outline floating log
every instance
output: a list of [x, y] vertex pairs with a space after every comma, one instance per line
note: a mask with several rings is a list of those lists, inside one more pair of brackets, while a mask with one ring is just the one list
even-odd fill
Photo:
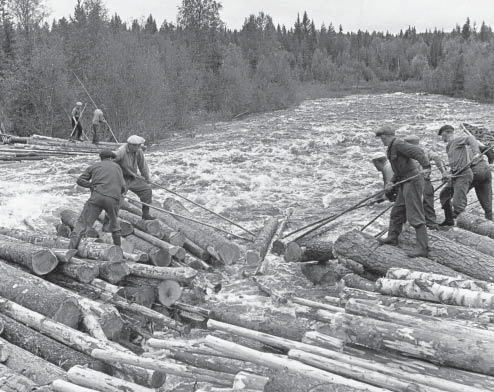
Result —
[[27, 272], [9, 265], [4, 262], [0, 262], [0, 295], [30, 309], [53, 319], [70, 327], [77, 328], [81, 315], [77, 298], [69, 292], [55, 285]]
[[135, 228], [134, 231], [134, 235], [168, 252], [170, 255], [178, 260], [182, 260], [185, 256], [185, 250], [181, 247], [170, 244], [151, 235]]
[[58, 265], [56, 270], [61, 273], [77, 280], [84, 283], [88, 283], [99, 276], [100, 272], [99, 264], [94, 262], [75, 258], [74, 258], [68, 263], [64, 263]]
[[[96, 348], [114, 351], [117, 345], [111, 342], [98, 340], [84, 333], [54, 321], [19, 305], [11, 301], [1, 298], [0, 301], [0, 312], [5, 315], [14, 318], [18, 321], [56, 340], [88, 355]], [[122, 370], [135, 378], [135, 382], [141, 385], [155, 387], [160, 387], [164, 383], [166, 375], [161, 371], [149, 372], [143, 369], [130, 366], [121, 366]], [[111, 366], [117, 366], [113, 362]]]
[[135, 263], [128, 262], [127, 264], [129, 267], [131, 274], [142, 277], [165, 280], [174, 280], [178, 282], [189, 283], [196, 276], [198, 272], [192, 268], [186, 267], [159, 267]]
[[54, 253], [49, 249], [28, 243], [22, 242], [11, 237], [0, 235], [0, 257], [8, 261], [25, 266], [28, 269], [38, 275], [45, 275], [57, 268], [58, 260]]
[[136, 215], [132, 213], [122, 209], [119, 212], [119, 216], [123, 219], [129, 222], [136, 228], [144, 232], [156, 237], [160, 240], [163, 236], [161, 230], [161, 226], [158, 220], [143, 220], [140, 215]]
[[83, 238], [80, 242], [78, 248], [78, 253], [79, 257], [92, 259], [97, 260], [103, 260], [115, 262], [118, 261], [122, 261], [123, 257], [123, 252], [120, 246], [112, 245], [101, 242], [97, 239], [89, 238]]
[[66, 372], [61, 368], [35, 355], [28, 351], [13, 344], [2, 338], [0, 338], [0, 343], [5, 346], [5, 349], [8, 356], [7, 360], [2, 362], [9, 368], [27, 377], [39, 385], [49, 384], [56, 379], [66, 379]]
[[357, 230], [353, 230], [340, 236], [334, 244], [333, 248], [336, 255], [354, 260], [363, 265], [366, 269], [380, 274], [384, 276], [387, 270], [394, 267], [407, 268], [419, 271], [433, 272], [456, 277], [459, 273], [452, 269], [425, 258], [408, 258], [403, 250], [397, 247], [386, 245], [380, 245], [378, 241], [373, 237]]
[[163, 249], [156, 246], [143, 239], [140, 238], [133, 234], [132, 234], [124, 238], [134, 245], [136, 249], [140, 250], [147, 253], [149, 257], [150, 264], [162, 267], [166, 267], [170, 265], [171, 261], [171, 256], [168, 250]]
[[236, 356], [242, 356], [244, 360], [274, 369], [281, 370], [297, 374], [317, 380], [334, 384], [338, 384], [350, 387], [359, 390], [370, 392], [383, 392], [388, 390], [350, 379], [325, 371], [301, 363], [297, 361], [280, 356], [255, 350], [227, 341], [209, 335], [205, 339], [206, 345], [219, 351], [225, 353], [235, 352]]
[[[479, 279], [485, 279], [494, 280], [494, 257], [477, 251], [464, 245], [460, 244], [438, 235], [428, 232], [429, 242], [429, 247], [428, 258], [436, 262], [466, 275]], [[408, 230], [404, 230], [399, 237], [400, 242], [410, 245], [415, 244], [415, 234]], [[414, 269], [412, 267], [407, 268]]]
[[101, 391], [116, 392], [124, 391], [129, 392], [154, 392], [155, 390], [111, 376], [105, 374], [94, 370], [79, 366], [74, 366], [67, 372], [68, 380], [77, 385], [90, 388]]
[[471, 231], [462, 229], [458, 227], [453, 227], [448, 230], [444, 231], [440, 230], [434, 233], [435, 234], [466, 246], [472, 249], [490, 256], [494, 256], [494, 239], [490, 238], [490, 237], [475, 233]]
[[456, 222], [457, 226], [461, 228], [472, 232], [481, 235], [494, 239], [494, 222], [486, 219], [477, 215], [466, 212], [459, 214]]
[[246, 264], [250, 266], [257, 266], [263, 261], [266, 254], [271, 243], [271, 241], [277, 229], [279, 223], [277, 217], [271, 217], [267, 219], [262, 228], [257, 235], [253, 243], [249, 243], [245, 256]]
[[110, 366], [79, 351], [57, 341], [7, 316], [0, 314], [0, 319], [4, 325], [4, 329], [1, 335], [4, 339], [17, 346], [67, 371], [71, 367], [77, 365], [86, 366], [93, 369], [107, 373], [111, 372]]
[[51, 248], [68, 248], [69, 240], [65, 238], [57, 236], [45, 236], [33, 231], [28, 231], [8, 228], [2, 227], [0, 230], [0, 234], [10, 237], [42, 247]]

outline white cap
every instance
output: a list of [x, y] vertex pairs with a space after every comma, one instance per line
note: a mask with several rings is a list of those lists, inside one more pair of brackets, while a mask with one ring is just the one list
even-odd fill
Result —
[[127, 143], [132, 144], [141, 145], [139, 144], [144, 144], [145, 140], [145, 139], [137, 135], [132, 135], [127, 139]]
[[82, 106], [82, 102], [76, 102], [76, 106]]

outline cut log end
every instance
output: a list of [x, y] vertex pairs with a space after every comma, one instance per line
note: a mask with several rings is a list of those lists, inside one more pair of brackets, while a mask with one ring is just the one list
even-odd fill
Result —
[[32, 269], [35, 274], [40, 275], [45, 275], [49, 273], [55, 269], [58, 264], [58, 259], [52, 251], [48, 249], [43, 249], [33, 253], [31, 263], [32, 261]]
[[291, 240], [286, 246], [284, 256], [284, 260], [287, 262], [299, 262], [302, 258], [303, 250], [301, 246], [295, 242]]
[[170, 306], [176, 302], [180, 297], [182, 293], [182, 289], [178, 282], [171, 280], [166, 280], [162, 282], [157, 286], [158, 298], [160, 303], [165, 306]]
[[259, 263], [260, 259], [259, 252], [254, 250], [247, 250], [245, 255], [245, 259], [246, 265], [251, 266], [257, 266]]
[[53, 318], [56, 321], [73, 328], [77, 329], [80, 320], [81, 314], [78, 302], [75, 298], [69, 298], [63, 302], [60, 306], [58, 310], [55, 314]]
[[224, 245], [220, 247], [217, 251], [220, 258], [226, 265], [230, 265], [236, 263], [240, 258], [240, 250], [238, 246], [230, 244], [224, 244]]
[[123, 257], [123, 250], [118, 246], [114, 245], [110, 247], [105, 251], [105, 259], [111, 262], [115, 262], [122, 261]]
[[165, 249], [156, 248], [149, 252], [149, 257], [152, 265], [163, 267], [168, 267], [171, 263], [172, 258], [171, 257], [168, 251], [163, 250]]

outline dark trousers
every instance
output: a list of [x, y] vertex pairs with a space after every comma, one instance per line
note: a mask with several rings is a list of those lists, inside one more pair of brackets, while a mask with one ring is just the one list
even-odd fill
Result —
[[423, 205], [425, 217], [426, 225], [429, 227], [436, 227], [436, 215], [434, 207], [434, 189], [432, 185], [430, 180], [424, 180], [423, 201]]
[[94, 144], [98, 144], [100, 139], [101, 128], [100, 125], [96, 124], [92, 124], [93, 134], [93, 138], [92, 143]]
[[418, 227], [425, 224], [423, 201], [424, 178], [420, 176], [398, 186], [398, 195], [391, 211], [388, 234], [389, 236], [396, 237], [401, 233], [403, 224], [407, 221], [414, 227]]
[[[149, 184], [142, 178], [135, 178], [125, 177], [127, 188], [138, 196], [141, 201], [147, 204], [152, 204], [152, 190]], [[143, 215], [149, 214], [149, 207], [142, 205], [142, 211]]]
[[449, 182], [445, 186], [440, 193], [440, 202], [444, 209], [445, 202], [452, 200], [453, 212], [453, 217], [457, 218], [456, 217], [465, 210], [467, 203], [467, 194], [471, 186], [473, 179], [473, 173], [470, 168], [465, 170], [460, 174], [455, 177]]
[[[78, 140], [82, 140], [82, 126], [78, 118], [77, 117], [75, 122], [73, 117], [71, 120], [73, 133], [71, 133], [71, 138]], [[75, 126], [75, 130], [74, 128]]]
[[486, 162], [483, 161], [472, 167], [473, 176], [473, 180], [471, 184], [469, 189], [474, 188], [479, 202], [484, 210], [485, 218], [492, 220], [492, 176], [490, 168]]

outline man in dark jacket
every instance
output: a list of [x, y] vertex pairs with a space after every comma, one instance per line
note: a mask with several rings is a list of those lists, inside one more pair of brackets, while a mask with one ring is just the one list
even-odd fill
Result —
[[[417, 245], [415, 249], [407, 254], [410, 257], [428, 257], [428, 240], [422, 199], [423, 195], [424, 181], [424, 177], [429, 177], [431, 169], [429, 161], [423, 150], [419, 147], [406, 142], [400, 139], [395, 136], [395, 130], [389, 126], [382, 126], [376, 133], [376, 137], [380, 137], [384, 145], [388, 147], [387, 152], [387, 157], [391, 164], [394, 174], [392, 180], [386, 187], [387, 190], [398, 187], [398, 195], [391, 211], [388, 234], [386, 239], [380, 241], [384, 244], [397, 245], [398, 241], [398, 237], [402, 230], [402, 226], [407, 220], [415, 228], [417, 240]], [[419, 171], [414, 160], [420, 163], [423, 169], [423, 173]], [[406, 181], [398, 185], [394, 184], [402, 181]]]
[[126, 190], [122, 171], [119, 165], [113, 161], [115, 154], [110, 150], [102, 150], [100, 154], [101, 161], [90, 166], [81, 174], [77, 180], [78, 185], [91, 189], [91, 196], [85, 204], [82, 211], [70, 236], [70, 242], [69, 247], [73, 249], [77, 248], [81, 238], [83, 237], [87, 229], [92, 226], [100, 214], [103, 209], [106, 213], [106, 215], [109, 219], [109, 228], [115, 245], [121, 245], [121, 235], [118, 214], [121, 196]]

